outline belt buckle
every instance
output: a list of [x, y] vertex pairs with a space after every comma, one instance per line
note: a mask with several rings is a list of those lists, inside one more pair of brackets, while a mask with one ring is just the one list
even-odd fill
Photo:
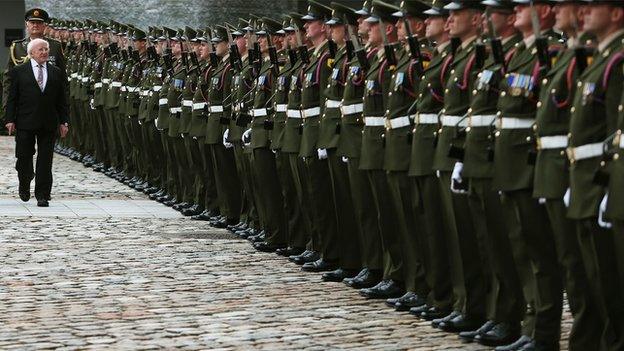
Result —
[[389, 129], [393, 129], [392, 128], [391, 120], [387, 118], [385, 118], [384, 121], [385, 128], [389, 130]]
[[536, 138], [536, 146], [537, 150], [541, 150], [542, 148], [542, 139], [543, 138], [540, 137]]
[[573, 147], [569, 147], [567, 148], [566, 149], [566, 153], [568, 157], [569, 161], [571, 164], [575, 163], [575, 152]]
[[619, 147], [620, 143], [622, 139], [622, 131], [620, 130], [618, 130], [613, 140], [613, 146], [618, 147]]

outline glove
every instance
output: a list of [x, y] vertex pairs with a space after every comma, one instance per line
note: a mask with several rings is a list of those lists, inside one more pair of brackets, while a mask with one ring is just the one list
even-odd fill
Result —
[[96, 109], [94, 105], [94, 98], [91, 98], [89, 102], [89, 106], [91, 110], [95, 110]]
[[243, 142], [245, 146], [249, 146], [251, 142], [251, 137], [252, 129], [250, 128], [243, 133], [242, 138]]
[[571, 195], [570, 189], [569, 187], [566, 191], [565, 195], [564, 193], [563, 201], [566, 208], [569, 207], [570, 203], [570, 199]]
[[606, 221], [605, 218], [605, 213], [607, 208], [608, 198], [608, 192], [603, 198], [599, 206], [599, 211], [598, 222], [599, 226], [606, 229], [610, 229], [612, 227], [612, 223]]
[[344, 163], [348, 163], [349, 160], [348, 157], [343, 156], [342, 158], [342, 162]]
[[234, 145], [230, 142], [227, 140], [229, 135], [229, 129], [226, 129], [223, 135], [223, 144], [227, 150], [228, 149], [233, 148]]
[[460, 188], [460, 184], [461, 186], [463, 182], [461, 175], [461, 173], [463, 169], [463, 163], [461, 162], [456, 162], [453, 169], [451, 177], [451, 183], [450, 185], [452, 193], [463, 194], [467, 192], [465, 189]]
[[327, 150], [325, 149], [317, 149], [318, 159], [321, 160], [327, 159], [328, 155], [327, 154]]

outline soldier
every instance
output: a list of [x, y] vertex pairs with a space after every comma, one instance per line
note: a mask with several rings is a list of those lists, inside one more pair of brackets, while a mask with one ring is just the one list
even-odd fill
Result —
[[534, 348], [558, 350], [560, 335], [560, 322], [562, 310], [562, 281], [556, 255], [554, 236], [546, 211], [532, 196], [533, 191], [534, 163], [529, 157], [536, 147], [532, 129], [535, 119], [540, 82], [552, 64], [551, 55], [556, 55], [560, 47], [551, 29], [554, 22], [554, 14], [549, 3], [544, 1], [515, 0], [516, 21], [514, 25], [521, 33], [523, 37], [507, 66], [506, 74], [499, 84], [500, 94], [497, 106], [497, 129], [495, 136], [493, 188], [500, 192], [514, 258], [522, 286], [527, 308], [523, 334], [517, 341], [502, 349]]
[[[606, 191], [604, 177], [600, 176], [601, 163], [603, 162], [604, 140], [616, 130], [619, 103], [621, 98], [624, 79], [623, 74], [624, 12], [623, 3], [608, 1], [588, 1], [585, 12], [584, 29], [596, 37], [597, 50], [591, 63], [577, 79], [573, 101], [570, 108], [570, 119], [567, 151], [570, 164], [570, 188], [563, 200], [569, 203], [567, 215], [576, 222], [576, 227], [582, 258], [589, 280], [589, 285], [595, 304], [596, 319], [602, 322], [593, 328], [604, 327], [602, 342], [597, 348], [609, 350], [619, 350], [623, 349], [624, 335], [622, 287], [621, 254], [621, 238], [606, 225], [600, 226], [598, 222], [599, 208]], [[618, 180], [613, 173], [611, 185], [617, 185]], [[611, 191], [619, 189], [609, 187]]]
[[509, 344], [518, 338], [520, 331], [519, 323], [523, 316], [524, 304], [505, 224], [502, 216], [500, 197], [491, 187], [493, 161], [491, 157], [494, 146], [494, 127], [496, 108], [499, 93], [497, 84], [502, 78], [507, 63], [515, 53], [515, 45], [522, 39], [514, 27], [515, 17], [513, 10], [513, 3], [505, 1], [486, 1], [481, 2], [487, 6], [483, 22], [483, 27], [489, 39], [489, 53], [482, 43], [475, 43], [477, 54], [488, 56], [478, 58], [477, 69], [482, 66], [477, 76], [470, 76], [472, 89], [464, 146], [463, 169], [455, 175], [455, 183], [460, 184], [468, 181], [468, 204], [478, 242], [481, 259], [481, 268], [484, 272], [485, 285], [489, 288], [484, 299], [487, 322], [475, 330], [460, 332], [459, 336], [463, 339], [469, 341], [473, 340], [488, 346], [497, 346]]

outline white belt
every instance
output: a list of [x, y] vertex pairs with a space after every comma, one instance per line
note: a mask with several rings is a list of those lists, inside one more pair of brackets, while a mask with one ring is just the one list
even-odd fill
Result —
[[159, 105], [167, 105], [168, 103], [168, 99], [166, 98], [161, 98], [163, 99], [159, 99]]
[[343, 116], [345, 116], [349, 115], [363, 112], [363, 103], [357, 103], [359, 104], [346, 105], [340, 106], [341, 112]]
[[600, 156], [604, 153], [604, 146], [602, 142], [598, 143], [587, 144], [577, 147], [568, 147], [566, 151], [571, 162], [586, 159], [592, 158]]
[[67, 77], [67, 81], [70, 82], [71, 82], [72, 78], [71, 77]]
[[487, 127], [493, 125], [496, 119], [496, 115], [472, 115], [474, 116], [470, 116], [468, 124], [471, 127]]
[[565, 149], [568, 145], [568, 139], [567, 135], [560, 135], [556, 136], [546, 136], [537, 138], [537, 143], [538, 149]]
[[122, 85], [122, 83], [117, 81], [113, 81], [111, 84], [112, 87], [121, 87]]
[[287, 104], [276, 104], [275, 107], [275, 111], [278, 112], [286, 112], [287, 110]]
[[140, 95], [143, 96], [149, 96], [150, 92], [150, 90], [142, 90], [141, 92], [140, 90]]
[[129, 86], [127, 86], [127, 91], [133, 93], [138, 91], [139, 89], [140, 88]]
[[391, 119], [387, 119], [386, 122], [386, 127], [390, 129], [396, 129], [411, 125], [411, 122], [409, 116], [401, 116], [403, 117], [399, 117]]
[[172, 107], [174, 108], [169, 108], [170, 113], [173, 114], [180, 113], [182, 112], [182, 108], [180, 107]]
[[624, 148], [624, 137], [621, 137], [619, 142], [619, 146], [620, 148]]
[[120, 89], [121, 92], [126, 92], [127, 90], [127, 86], [122, 86]]
[[106, 78], [103, 78], [102, 81], [103, 84], [108, 84], [110, 83], [110, 79]]
[[459, 127], [464, 127], [468, 126], [468, 119], [463, 116], [458, 116], [442, 115], [441, 118], [441, 122], [442, 126]]
[[80, 80], [84, 83], [85, 83], [89, 82], [90, 78], [91, 77], [84, 77]]
[[100, 82], [98, 82], [94, 84], [94, 87], [95, 89], [102, 88], [102, 83]]
[[418, 124], [438, 124], [439, 121], [438, 114], [423, 114], [417, 113], [419, 114], [414, 115], [415, 123]]
[[193, 107], [193, 101], [191, 100], [183, 100], [182, 102], [182, 106], [187, 107]]
[[80, 80], [84, 77], [80, 74], [76, 74], [76, 78], [79, 80]]
[[301, 114], [303, 118], [308, 118], [315, 117], [319, 115], [320, 115], [321, 110], [320, 107], [315, 107], [311, 108], [305, 109], [301, 111]]
[[158, 85], [157, 86], [153, 86], [152, 89], [155, 92], [157, 92], [161, 90], [162, 88], [162, 86]]
[[73, 73], [69, 76], [72, 78], [77, 78], [78, 74], [79, 73]]
[[514, 118], [510, 117], [502, 117], [500, 120], [500, 124], [499, 129], [530, 129], [535, 124], [535, 120], [533, 119]]
[[267, 109], [265, 108], [261, 108], [259, 109], [255, 109], [251, 110], [251, 115], [255, 117], [267, 116]]
[[302, 118], [301, 115], [301, 111], [297, 110], [289, 109], [286, 111], [288, 119], [289, 118]]
[[364, 117], [364, 120], [365, 126], [385, 126], [385, 118], [383, 117]]
[[205, 102], [201, 102], [199, 103], [193, 103], [192, 105], [193, 111], [197, 110], [201, 110], [205, 108], [206, 104]]
[[214, 113], [219, 112], [223, 112], [224, 110], [223, 105], [216, 105], [214, 106], [210, 106], [209, 108], [209, 112]]
[[325, 106], [328, 108], [340, 108], [340, 107], [342, 103], [341, 101], [331, 100], [326, 100]]

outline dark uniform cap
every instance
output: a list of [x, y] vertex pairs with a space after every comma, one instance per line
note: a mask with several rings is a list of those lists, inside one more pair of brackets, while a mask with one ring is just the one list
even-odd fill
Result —
[[357, 21], [359, 16], [355, 13], [355, 10], [340, 3], [333, 2], [331, 3], [332, 13], [332, 18], [325, 23], [329, 25], [345, 24], [345, 17], [348, 24], [353, 25], [357, 25]]
[[198, 39], [201, 37], [203, 37], [204, 31], [205, 30], [199, 29], [196, 31], [196, 35], [192, 38], [189, 40], [192, 42], [197, 42], [201, 41]]
[[48, 22], [50, 18], [48, 13], [44, 10], [40, 8], [35, 8], [28, 10], [25, 14], [25, 21], [37, 21]]
[[103, 22], [100, 21], [99, 20], [94, 28], [94, 32], [99, 34], [103, 34], [106, 33], [107, 29], [107, 24]]
[[303, 15], [296, 13], [291, 13], [287, 16], [291, 19], [288, 26], [284, 28], [284, 30], [289, 31], [295, 31], [295, 24], [300, 30], [303, 29], [304, 22], [302, 18], [303, 18]]
[[135, 28], [133, 32], [132, 40], [136, 40], [134, 41], [141, 40], [145, 40], [147, 39], [147, 35], [146, 32], [138, 28]]
[[388, 23], [392, 23], [396, 22], [396, 18], [392, 15], [401, 9], [390, 4], [378, 0], [374, 0], [371, 11], [371, 15], [364, 21], [371, 23], [377, 23], [381, 20]]
[[228, 34], [227, 34], [229, 29], [224, 26], [220, 25], [218, 25], [214, 28], [213, 33], [212, 42], [219, 43], [217, 42], [228, 41]]
[[191, 41], [196, 38], [197, 34], [197, 31], [194, 29], [188, 26], [187, 25], [184, 29], [184, 33], [182, 37], [182, 40], [189, 41]]
[[484, 0], [480, 3], [485, 6], [489, 7], [497, 11], [512, 12], [513, 12], [513, 7], [516, 5], [512, 2], [507, 0], [508, 1], [502, 0]]
[[314, 21], [319, 20], [324, 21], [330, 19], [332, 16], [332, 9], [329, 7], [313, 0], [308, 0], [309, 5], [308, 8], [308, 13], [301, 18], [305, 21]]
[[284, 34], [282, 33], [277, 33], [281, 30], [282, 26], [283, 25], [279, 22], [267, 17], [263, 17], [260, 21], [261, 21], [262, 27], [259, 31], [256, 32], [257, 35], [266, 35], [267, 33], [271, 35], [280, 34]]
[[175, 41], [180, 41], [184, 40], [184, 29], [180, 28], [178, 28], [178, 29], [175, 36], [170, 38], [171, 39]]
[[196, 36], [196, 41], [201, 42], [209, 42], [209, 37], [211, 37], [211, 29], [208, 27], [207, 27], [202, 30], [198, 31], [197, 38]]
[[290, 22], [290, 18], [288, 17], [284, 17], [283, 21], [282, 19], [282, 24], [280, 29], [275, 33], [280, 34], [286, 35], [286, 28], [289, 26]]
[[161, 28], [154, 28], [153, 31], [153, 35], [150, 39], [155, 42], [161, 39], [159, 38], [162, 37], [164, 32], [163, 31]]
[[428, 10], [424, 11], [424, 14], [430, 17], [437, 17], [441, 16], [445, 17], [448, 16], [448, 12], [449, 11], [444, 8], [446, 4], [444, 0], [433, 0], [431, 6], [432, 7]]
[[404, 13], [411, 17], [415, 18], [419, 18], [423, 19], [427, 17], [424, 13], [426, 11], [431, 7], [424, 2], [420, 0], [403, 0], [400, 4], [401, 11], [396, 11], [398, 12], [393, 13], [393, 16], [398, 17], [403, 17]]
[[465, 9], [470, 9], [483, 10], [484, 6], [482, 4], [480, 0], [455, 0], [443, 7], [447, 10], [451, 11], [455, 11]]
[[167, 27], [163, 27], [163, 28], [161, 36], [158, 37], [158, 40], [166, 40], [167, 38], [167, 36], [171, 39], [176, 36], [176, 31], [172, 29]]
[[363, 4], [361, 9], [360, 10], [356, 10], [355, 13], [360, 16], [369, 16], [371, 12], [372, 1], [370, 0], [366, 0]]

